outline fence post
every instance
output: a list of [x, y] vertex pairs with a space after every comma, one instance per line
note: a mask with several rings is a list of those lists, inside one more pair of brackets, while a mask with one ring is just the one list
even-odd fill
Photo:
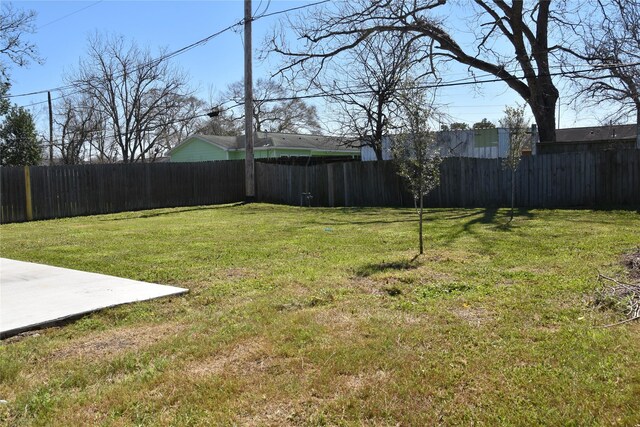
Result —
[[27, 221], [33, 220], [32, 197], [31, 187], [30, 170], [30, 166], [24, 166], [25, 190], [25, 212]]

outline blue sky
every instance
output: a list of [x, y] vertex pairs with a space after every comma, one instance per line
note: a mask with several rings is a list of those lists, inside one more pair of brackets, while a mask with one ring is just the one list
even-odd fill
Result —
[[[28, 38], [36, 45], [45, 61], [42, 65], [32, 64], [27, 68], [13, 68], [11, 74], [13, 83], [11, 94], [17, 94], [49, 89], [64, 85], [63, 74], [77, 65], [86, 50], [87, 37], [97, 32], [121, 34], [154, 51], [164, 46], [170, 51], [181, 48], [239, 21], [243, 16], [243, 0], [229, 1], [49, 1], [14, 1], [15, 7], [35, 10], [38, 14], [36, 24], [37, 32]], [[225, 33], [205, 44], [176, 57], [173, 61], [190, 74], [192, 84], [201, 98], [209, 100], [211, 94], [224, 89], [228, 84], [241, 79], [243, 75], [243, 55], [242, 32], [238, 30]], [[444, 108], [453, 121], [476, 122], [485, 117], [495, 122], [503, 115], [504, 106], [521, 101], [503, 82], [476, 87], [467, 86], [442, 90], [438, 94], [437, 103], [449, 105]], [[574, 112], [562, 105], [561, 127], [596, 124], [596, 118], [584, 111], [578, 121]], [[277, 16], [253, 22], [254, 48], [258, 48], [276, 22]], [[306, 1], [272, 0], [269, 6], [269, 13], [310, 3]], [[254, 78], [267, 77], [274, 66], [254, 60]], [[34, 96], [13, 98], [13, 102], [24, 105], [46, 101], [46, 93]], [[454, 67], [442, 78], [447, 81], [466, 77], [466, 69]], [[32, 107], [40, 123], [46, 118], [46, 102]], [[264, 10], [267, 1], [253, 0], [254, 9]]]

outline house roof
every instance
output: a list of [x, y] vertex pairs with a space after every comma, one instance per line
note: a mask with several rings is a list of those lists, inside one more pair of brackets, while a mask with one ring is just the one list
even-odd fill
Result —
[[630, 125], [616, 125], [604, 126], [558, 129], [556, 131], [556, 142], [574, 142], [578, 141], [582, 142], [608, 140], [633, 140], [636, 138], [637, 130], [637, 126], [634, 124]]
[[[317, 135], [274, 133], [258, 132], [255, 137], [254, 148], [259, 149], [285, 148], [290, 149], [305, 149], [327, 151], [336, 151], [359, 152], [359, 149], [345, 146], [340, 138]], [[208, 135], [197, 134], [189, 137], [173, 149], [172, 152], [187, 142], [192, 138], [196, 138], [217, 146], [227, 151], [236, 150], [241, 150], [245, 148], [245, 140], [244, 135], [238, 136], [230, 136]]]

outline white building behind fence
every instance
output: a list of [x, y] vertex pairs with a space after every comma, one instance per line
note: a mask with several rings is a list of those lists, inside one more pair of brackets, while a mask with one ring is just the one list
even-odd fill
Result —
[[[507, 156], [509, 144], [509, 133], [508, 129], [502, 128], [494, 128], [492, 129], [478, 129], [446, 131], [436, 132], [436, 140], [440, 153], [441, 157], [461, 157], [484, 158], [502, 158]], [[392, 160], [391, 145], [391, 137], [386, 136], [383, 140], [383, 160]], [[361, 157], [362, 161], [376, 161], [376, 156], [374, 150], [370, 147], [362, 147], [361, 152]]]

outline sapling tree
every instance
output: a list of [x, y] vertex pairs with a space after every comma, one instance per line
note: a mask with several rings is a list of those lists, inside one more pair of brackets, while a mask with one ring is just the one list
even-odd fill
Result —
[[417, 205], [419, 220], [419, 253], [423, 254], [424, 250], [423, 239], [423, 227], [424, 197], [439, 185], [440, 177], [440, 165], [441, 161], [436, 144], [435, 134], [430, 129], [429, 122], [433, 112], [426, 99], [424, 91], [412, 89], [406, 89], [401, 97], [400, 110], [404, 116], [401, 118], [402, 132], [393, 139], [392, 152], [398, 174], [405, 179]]
[[516, 105], [516, 107], [506, 107], [504, 111], [505, 115], [500, 121], [500, 126], [509, 130], [509, 143], [507, 155], [503, 160], [503, 166], [511, 170], [511, 195], [510, 216], [509, 223], [513, 220], [514, 213], [515, 193], [515, 175], [521, 160], [523, 149], [527, 146], [530, 141], [531, 136], [527, 132], [529, 124], [525, 117], [525, 106]]

